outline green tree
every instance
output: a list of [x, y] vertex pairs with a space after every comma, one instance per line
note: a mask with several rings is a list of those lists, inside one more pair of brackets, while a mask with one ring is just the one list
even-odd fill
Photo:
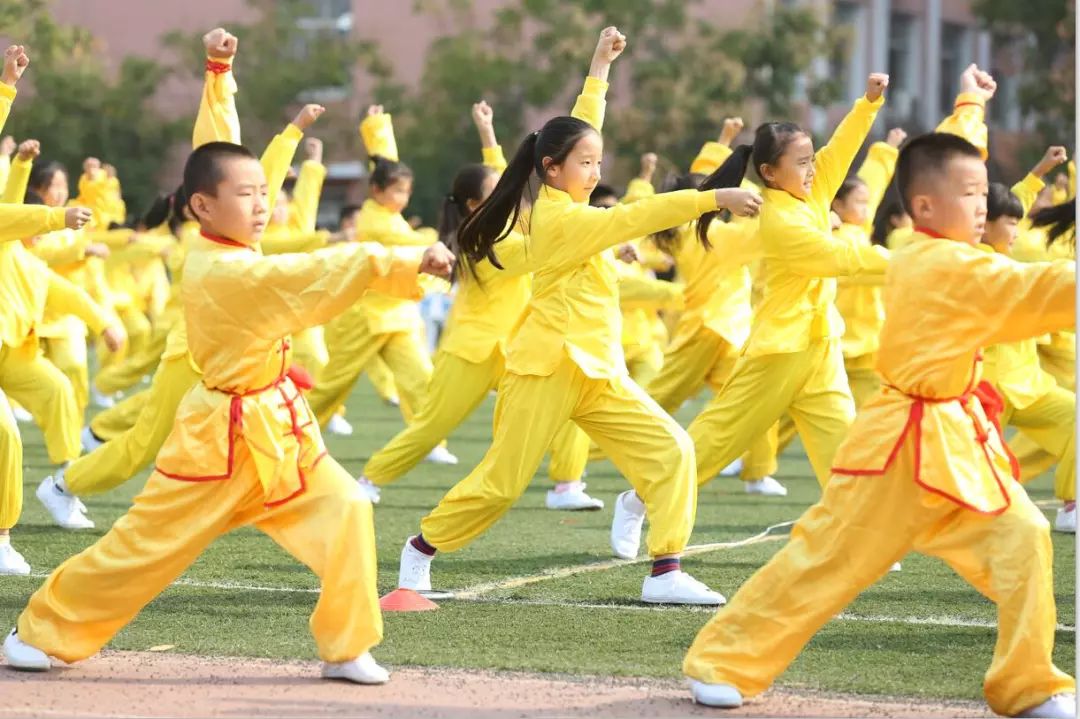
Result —
[[[495, 108], [497, 132], [508, 153], [514, 150], [523, 132], [525, 121], [538, 122], [536, 110], [553, 108], [568, 112], [580, 84], [599, 30], [607, 24], [616, 24], [629, 35], [630, 44], [613, 77], [612, 98], [625, 101], [605, 122], [605, 143], [616, 157], [612, 180], [622, 185], [635, 171], [640, 153], [655, 150], [670, 161], [669, 170], [685, 170], [703, 141], [717, 136], [724, 115], [744, 113], [748, 102], [759, 101], [770, 115], [788, 115], [798, 76], [818, 54], [830, 52], [837, 42], [825, 29], [819, 17], [806, 9], [780, 7], [771, 13], [760, 11], [745, 30], [724, 31], [693, 16], [698, 0], [588, 0], [571, 4], [557, 0], [517, 0], [489, 17], [482, 17], [468, 0], [429, 0], [417, 3], [418, 10], [434, 15], [449, 32], [430, 46], [419, 86], [411, 91], [393, 83], [392, 67], [368, 68], [376, 80], [375, 98], [393, 112], [403, 159], [414, 167], [418, 179], [411, 208], [430, 222], [435, 220], [439, 201], [458, 166], [479, 159], [479, 145], [469, 119], [469, 105], [483, 97]], [[836, 90], [825, 82], [810, 86], [816, 100], [828, 99]]]
[[972, 10], [1000, 42], [1015, 41], [1023, 51], [1024, 65], [1018, 94], [1022, 111], [1034, 119], [1038, 136], [1029, 138], [1029, 153], [1041, 153], [1049, 143], [1066, 141], [1074, 136], [1076, 118], [1075, 109], [1075, 0], [974, 0]]
[[4, 132], [20, 139], [34, 138], [40, 140], [44, 159], [61, 161], [69, 170], [73, 187], [85, 156], [96, 156], [117, 166], [130, 212], [138, 213], [151, 202], [158, 186], [158, 177], [167, 149], [185, 135], [191, 119], [165, 119], [152, 107], [152, 97], [169, 72], [151, 60], [135, 58], [125, 59], [114, 76], [108, 77], [90, 35], [84, 29], [58, 25], [51, 16], [47, 0], [0, 0], [0, 23], [7, 35], [26, 44], [31, 54], [31, 65], [24, 80], [27, 86], [17, 100]]

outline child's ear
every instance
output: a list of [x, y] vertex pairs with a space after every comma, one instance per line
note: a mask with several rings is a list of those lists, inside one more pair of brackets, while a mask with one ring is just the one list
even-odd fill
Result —
[[201, 193], [194, 193], [190, 199], [189, 205], [193, 214], [199, 219], [201, 215], [209, 214], [209, 208], [205, 196]]
[[918, 195], [913, 197], [911, 201], [912, 218], [927, 218], [933, 215], [933, 204], [929, 196], [925, 195]]

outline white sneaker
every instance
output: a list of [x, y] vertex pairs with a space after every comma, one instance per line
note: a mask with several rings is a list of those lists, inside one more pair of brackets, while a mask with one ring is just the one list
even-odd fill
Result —
[[431, 591], [430, 569], [432, 558], [411, 545], [412, 536], [406, 542], [401, 554], [399, 570], [399, 578], [398, 587], [413, 590], [419, 592]]
[[1054, 523], [1054, 531], [1065, 533], [1077, 534], [1077, 518], [1076, 507], [1074, 504], [1071, 509], [1059, 508]]
[[636, 559], [640, 548], [642, 530], [645, 517], [645, 505], [637, 496], [634, 490], [627, 490], [619, 495], [616, 500], [615, 508], [610, 537], [612, 549], [615, 556], [625, 559]]
[[726, 598], [721, 594], [710, 589], [704, 584], [683, 571], [677, 570], [658, 576], [649, 576], [644, 580], [641, 598], [643, 602], [657, 604], [720, 605], [726, 604]]
[[740, 692], [734, 686], [726, 684], [708, 684], [695, 680], [690, 680], [690, 686], [693, 699], [695, 703], [718, 708], [737, 708], [742, 706], [743, 698]]
[[25, 671], [48, 671], [51, 667], [51, 662], [48, 655], [36, 648], [20, 640], [14, 628], [3, 642], [3, 648], [7, 664], [14, 669]]
[[385, 401], [388, 406], [396, 407], [400, 407], [400, 400], [397, 396], [393, 396], [385, 399]]
[[430, 463], [442, 465], [457, 465], [459, 461], [457, 457], [447, 450], [444, 446], [438, 445], [430, 451], [424, 460]]
[[770, 496], [786, 496], [788, 492], [787, 488], [771, 476], [767, 476], [758, 480], [744, 482], [744, 489], [747, 494]]
[[88, 425], [83, 428], [80, 436], [82, 448], [88, 454], [104, 444], [104, 442], [97, 438], [93, 433], [89, 425]]
[[31, 570], [30, 566], [23, 556], [9, 543], [0, 544], [0, 575], [29, 575]]
[[576, 511], [585, 510], [600, 510], [604, 508], [604, 501], [590, 496], [585, 491], [587, 485], [582, 481], [573, 482], [557, 483], [563, 491], [553, 490], [546, 491], [546, 508], [553, 510]]
[[36, 491], [37, 497], [59, 526], [69, 529], [91, 529], [95, 527], [94, 522], [85, 516], [85, 507], [77, 497], [60, 489], [57, 485], [57, 477], [63, 477], [62, 471], [57, 475], [48, 477], [41, 483]]
[[361, 494], [373, 504], [378, 504], [380, 500], [380, 488], [365, 477], [361, 476], [356, 482]]
[[17, 422], [27, 424], [31, 423], [34, 421], [31, 413], [21, 406], [14, 406], [12, 409], [13, 415]]
[[889, 572], [898, 572], [902, 571], [902, 566], [900, 562], [896, 562], [890, 567]]
[[340, 436], [351, 436], [354, 430], [352, 426], [343, 416], [335, 414], [331, 418], [328, 423], [326, 429], [328, 433]]
[[90, 401], [96, 406], [103, 409], [108, 409], [115, 406], [115, 400], [111, 397], [103, 394], [91, 386], [90, 393]]
[[743, 467], [743, 462], [741, 458], [731, 463], [720, 472], [720, 476], [725, 477], [736, 477], [740, 475]]
[[330, 662], [324, 662], [322, 670], [322, 677], [328, 679], [339, 679], [365, 685], [378, 685], [387, 683], [390, 678], [389, 672], [377, 663], [368, 652], [350, 661], [334, 663]]
[[1074, 693], [1064, 693], [1054, 695], [1044, 702], [1015, 716], [1039, 719], [1076, 719], [1077, 715], [1076, 697]]

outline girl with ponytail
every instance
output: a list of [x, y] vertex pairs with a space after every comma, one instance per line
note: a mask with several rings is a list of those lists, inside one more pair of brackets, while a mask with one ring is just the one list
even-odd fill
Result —
[[[764, 205], [756, 237], [763, 253], [764, 297], [755, 310], [749, 338], [725, 386], [688, 428], [695, 444], [699, 483], [707, 482], [763, 435], [787, 412], [793, 418], [821, 486], [830, 476], [832, 458], [854, 417], [854, 405], [843, 366], [841, 343], [843, 324], [834, 305], [837, 277], [862, 273], [884, 273], [888, 253], [881, 247], [854, 244], [832, 237], [830, 207], [882, 104], [888, 76], [875, 74], [869, 76], [865, 97], [858, 99], [827, 145], [815, 154], [811, 137], [795, 124], [770, 122], [757, 128], [752, 146], [739, 147], [732, 158], [749, 159], [764, 184]], [[703, 187], [717, 187], [737, 180], [741, 163], [720, 168], [703, 182]]]
[[[674, 258], [684, 290], [686, 304], [666, 349], [661, 371], [647, 387], [648, 393], [666, 412], [673, 413], [707, 384], [717, 394], [730, 375], [749, 334], [752, 314], [750, 265], [761, 257], [760, 246], [756, 239], [757, 220], [737, 217], [726, 223], [714, 212], [703, 215], [699, 220], [653, 235], [655, 244]], [[743, 129], [742, 118], [726, 118], [719, 141], [706, 142], [691, 166], [692, 172], [668, 180], [665, 192], [702, 186], [707, 176], [712, 187], [732, 187], [747, 183], [744, 179], [752, 147], [744, 144], [733, 151], [730, 145]], [[787, 490], [770, 475], [776, 471], [776, 447], [765, 434], [752, 443], [740, 462], [734, 462], [731, 472], [740, 472], [745, 492], [753, 494], [785, 496]]]
[[761, 200], [755, 193], [737, 189], [669, 193], [606, 209], [588, 206], [589, 195], [599, 182], [603, 145], [600, 137], [610, 63], [625, 49], [626, 39], [613, 26], [602, 31], [588, 79], [571, 116], [554, 118], [526, 137], [491, 194], [460, 226], [457, 246], [465, 269], [475, 277], [481, 262], [510, 267], [502, 246], [519, 220], [521, 204], [534, 173], [541, 185], [529, 221], [529, 260], [533, 273], [532, 296], [507, 345], [505, 374], [499, 386], [491, 447], [479, 465], [450, 491], [421, 524], [421, 533], [408, 539], [402, 553], [398, 586], [418, 590], [431, 589], [430, 564], [436, 550], [455, 551], [475, 540], [513, 505], [532, 479], [556, 433], [572, 419], [600, 446], [635, 488], [618, 497], [611, 542], [617, 556], [636, 557], [646, 513], [651, 523], [647, 549], [654, 559], [653, 576], [646, 578], [641, 597], [646, 602], [721, 604], [724, 598], [680, 570], [679, 558], [693, 527], [696, 505], [693, 453], [685, 432], [629, 379], [622, 355], [618, 279], [612, 247], [684, 223], [721, 206], [738, 214], [755, 214]]
[[[370, 290], [349, 310], [337, 317], [324, 328], [328, 361], [317, 384], [309, 395], [309, 402], [322, 427], [336, 433], [349, 434], [352, 429], [337, 412], [350, 394], [361, 373], [380, 359], [390, 371], [399, 396], [403, 419], [409, 425], [415, 412], [424, 405], [433, 367], [427, 343], [420, 328], [422, 324], [418, 301]], [[399, 157], [391, 117], [381, 105], [371, 105], [361, 123], [360, 132], [370, 158], [369, 195], [356, 215], [355, 232], [363, 242], [377, 242], [386, 246], [430, 246], [435, 239], [432, 229], [415, 230], [402, 215], [413, 193], [413, 172]], [[457, 459], [442, 444], [433, 449], [427, 459], [438, 464], [457, 464]]]
[[[409, 425], [369, 459], [359, 481], [367, 494], [377, 501], [380, 487], [395, 481], [410, 470], [470, 415], [498, 383], [504, 373], [506, 340], [529, 300], [531, 283], [528, 272], [526, 238], [515, 228], [498, 244], [502, 270], [485, 260], [473, 264], [470, 272], [457, 272], [457, 292], [434, 362], [434, 368], [425, 403]], [[443, 203], [439, 227], [440, 240], [457, 252], [457, 237], [460, 226], [492, 192], [506, 163], [495, 137], [492, 110], [484, 101], [473, 105], [473, 118], [480, 133], [484, 163], [467, 165], [458, 172]]]

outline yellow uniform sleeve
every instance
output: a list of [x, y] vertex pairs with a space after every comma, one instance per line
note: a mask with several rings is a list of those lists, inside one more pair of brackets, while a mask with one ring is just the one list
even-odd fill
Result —
[[[756, 221], [739, 219], [726, 222], [715, 218], [710, 225], [707, 233], [711, 248], [710, 252], [724, 259], [723, 267], [733, 269], [748, 265], [763, 258], [763, 247], [757, 236], [758, 225]], [[697, 238], [692, 236], [685, 241], [697, 242]]]
[[573, 238], [573, 240], [546, 245], [543, 264], [575, 265], [611, 247], [673, 227], [678, 227], [706, 212], [716, 209], [715, 192], [709, 191], [685, 190], [658, 195], [629, 204], [621, 204], [605, 209], [577, 203], [569, 203], [563, 212], [553, 219], [557, 224], [558, 237]]
[[706, 142], [692, 163], [690, 169], [690, 173], [698, 173], [708, 175], [718, 169], [731, 155], [733, 151], [730, 146], [714, 141]]
[[33, 160], [24, 160], [16, 157], [11, 166], [3, 193], [0, 197], [0, 203], [9, 204], [20, 204], [24, 202], [31, 172], [33, 167]]
[[836, 277], [866, 273], [884, 273], [888, 265], [889, 253], [885, 248], [873, 245], [855, 245], [804, 224], [789, 223], [783, 226], [775, 235], [783, 247], [770, 257], [770, 262], [778, 262], [791, 274], [808, 277]]
[[268, 194], [268, 202], [267, 215], [272, 214], [278, 195], [287, 175], [298, 146], [303, 134], [299, 128], [290, 123], [284, 130], [273, 138], [265, 150], [260, 160], [263, 167], [267, 182]]
[[884, 142], [875, 142], [869, 149], [867, 156], [856, 175], [867, 185], [869, 192], [869, 200], [867, 208], [867, 220], [862, 228], [868, 232], [872, 231], [873, 219], [893, 177], [899, 153], [898, 149]]
[[0, 188], [6, 188], [10, 173], [12, 160], [10, 156], [2, 154], [0, 154]]
[[570, 116], [587, 122], [599, 132], [602, 130], [606, 108], [606, 93], [609, 86], [607, 82], [591, 76], [587, 76], [584, 83], [582, 93], [578, 96]]
[[417, 248], [396, 248], [392, 250], [374, 243], [347, 243], [305, 254], [278, 255], [266, 257], [252, 252], [243, 259], [212, 264], [203, 278], [201, 288], [210, 302], [216, 302], [223, 312], [235, 314], [234, 321], [241, 323], [259, 338], [270, 340], [311, 327], [324, 324], [354, 304], [368, 289], [419, 300], [418, 269], [423, 251]]
[[985, 345], [1016, 341], [1074, 327], [1076, 320], [1075, 298], [1076, 286], [1075, 266], [1070, 262], [1049, 262], [1019, 263], [1003, 255], [987, 253], [973, 259], [971, 271], [965, 274], [962, 283], [965, 297], [958, 299], [958, 303], [972, 311], [983, 310], [978, 319], [989, 332]]
[[304, 233], [278, 232], [265, 236], [260, 244], [264, 255], [309, 252], [326, 246], [330, 235], [327, 231], [313, 231]]
[[290, 219], [290, 223], [295, 230], [302, 233], [313, 233], [316, 228], [317, 215], [320, 198], [327, 171], [325, 165], [309, 160], [302, 163], [299, 174], [293, 192], [293, 206], [295, 214]]
[[655, 189], [651, 183], [641, 178], [634, 178], [628, 184], [626, 194], [621, 198], [620, 202], [629, 203], [648, 197], [655, 195]]
[[16, 88], [0, 81], [0, 131], [2, 131], [10, 112], [11, 107], [17, 93]]
[[496, 144], [494, 147], [482, 147], [482, 164], [494, 170], [501, 175], [506, 168], [508, 164], [501, 146]]
[[1023, 209], [1023, 215], [1026, 217], [1036, 200], [1039, 193], [1043, 190], [1046, 183], [1040, 178], [1030, 173], [1019, 182], [1012, 186], [1011, 191], [1020, 201]]
[[111, 250], [110, 254], [106, 261], [106, 265], [120, 264], [145, 261], [153, 259], [162, 259], [163, 255], [177, 246], [177, 240], [170, 235], [164, 234], [138, 234], [133, 241], [129, 241], [124, 245]]
[[85, 250], [89, 242], [84, 232], [70, 231], [60, 231], [43, 235], [37, 243], [32, 246], [31, 252], [44, 261], [51, 267], [63, 266], [78, 263], [86, 258]]
[[955, 100], [953, 114], [948, 117], [937, 127], [936, 132], [953, 134], [965, 138], [979, 149], [985, 161], [988, 156], [988, 133], [985, 121], [985, 100], [976, 93], [960, 93]]
[[100, 334], [110, 323], [109, 318], [103, 310], [86, 291], [53, 271], [49, 271], [49, 284], [46, 302], [48, 307], [58, 314], [73, 315], [82, 320], [95, 335]]
[[111, 251], [123, 248], [130, 244], [136, 234], [133, 230], [122, 228], [121, 229], [88, 231], [84, 230], [85, 240], [87, 244], [94, 243], [98, 243], [107, 245]]
[[648, 277], [637, 275], [624, 274], [620, 275], [619, 288], [621, 309], [659, 309], [664, 308], [681, 309], [683, 304], [682, 286], [673, 283]]
[[475, 265], [475, 271], [480, 283], [484, 284], [496, 278], [506, 278], [526, 274], [532, 270], [529, 261], [527, 236], [517, 232], [513, 232], [494, 246], [495, 254], [503, 268], [499, 269], [486, 260], [480, 262]]
[[0, 242], [5, 242], [26, 239], [42, 234], [54, 232], [65, 228], [65, 220], [66, 208], [53, 208], [42, 205], [6, 205], [0, 205]]
[[[192, 147], [197, 148], [211, 141], [221, 141], [241, 144], [240, 124], [235, 102], [235, 95], [238, 89], [231, 67], [231, 61], [208, 61], [208, 68], [205, 73], [204, 86], [193, 132]], [[230, 67], [226, 71], [218, 73], [209, 69], [210, 63]]]
[[847, 175], [854, 159], [869, 133], [878, 112], [884, 103], [884, 95], [872, 103], [863, 96], [856, 100], [853, 107], [837, 127], [828, 143], [816, 153], [814, 161], [815, 172], [812, 189], [812, 194], [815, 200], [824, 207], [828, 207]]
[[360, 124], [360, 134], [369, 157], [379, 156], [392, 161], [399, 161], [399, 156], [392, 124], [392, 116], [388, 112], [383, 114], [366, 116]]

